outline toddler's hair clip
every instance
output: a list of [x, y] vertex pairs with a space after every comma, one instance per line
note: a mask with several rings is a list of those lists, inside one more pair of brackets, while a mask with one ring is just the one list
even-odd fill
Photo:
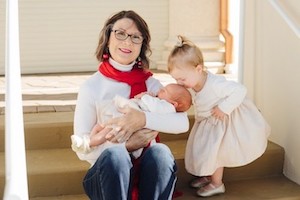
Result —
[[182, 47], [184, 43], [182, 37], [180, 36], [178, 36], [178, 41], [175, 46], [178, 47]]

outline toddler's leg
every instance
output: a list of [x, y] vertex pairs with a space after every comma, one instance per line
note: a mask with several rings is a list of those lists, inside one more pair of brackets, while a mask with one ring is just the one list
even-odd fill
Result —
[[223, 178], [223, 173], [224, 169], [225, 168], [221, 167], [217, 169], [211, 177], [211, 184], [212, 184], [217, 187], [223, 184], [222, 180]]
[[211, 177], [211, 183], [201, 188], [197, 191], [197, 195], [202, 197], [206, 197], [215, 195], [220, 194], [225, 192], [225, 187], [222, 181], [224, 168], [222, 167], [216, 170]]

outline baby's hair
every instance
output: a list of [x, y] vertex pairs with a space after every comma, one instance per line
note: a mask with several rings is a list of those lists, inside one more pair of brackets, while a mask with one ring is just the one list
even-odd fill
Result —
[[176, 106], [176, 111], [179, 112], [184, 112], [188, 110], [191, 107], [192, 103], [192, 97], [188, 89], [181, 85], [175, 83], [171, 83], [167, 85], [166, 88], [172, 88], [172, 90], [168, 90], [169, 95], [172, 100], [177, 102], [178, 104], [177, 108]]
[[183, 67], [187, 65], [188, 64], [196, 67], [198, 65], [204, 65], [203, 56], [201, 51], [200, 48], [186, 38], [186, 37], [179, 35], [178, 37], [178, 41], [177, 43], [171, 52], [168, 59], [168, 68], [169, 72], [172, 71], [175, 66], [180, 67], [178, 66]]

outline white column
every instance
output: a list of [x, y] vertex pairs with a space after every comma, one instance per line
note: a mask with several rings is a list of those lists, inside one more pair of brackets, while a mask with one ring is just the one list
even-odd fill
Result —
[[6, 3], [6, 56], [6, 70], [5, 79], [6, 83], [5, 106], [5, 168], [6, 172], [5, 177], [6, 180], [3, 200], [28, 200], [28, 194], [27, 173], [25, 149], [24, 129], [23, 118], [21, 83], [20, 63], [19, 40], [19, 25], [18, 4], [18, 0], [7, 0]]

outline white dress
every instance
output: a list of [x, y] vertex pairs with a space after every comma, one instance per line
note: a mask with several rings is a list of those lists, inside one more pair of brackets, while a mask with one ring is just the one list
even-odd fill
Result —
[[[226, 80], [224, 77], [212, 74], [208, 72], [207, 80], [203, 88], [200, 92], [194, 94], [193, 100], [195, 112], [195, 121], [188, 139], [185, 155], [185, 166], [187, 171], [192, 174], [198, 176], [205, 176], [212, 175], [218, 167], [234, 167], [246, 165], [261, 156], [264, 152], [267, 146], [267, 142], [270, 132], [270, 128], [260, 112], [251, 100], [246, 97], [246, 88], [241, 84], [231, 81]], [[222, 121], [211, 116], [211, 109], [217, 105], [225, 113], [229, 115]]]

